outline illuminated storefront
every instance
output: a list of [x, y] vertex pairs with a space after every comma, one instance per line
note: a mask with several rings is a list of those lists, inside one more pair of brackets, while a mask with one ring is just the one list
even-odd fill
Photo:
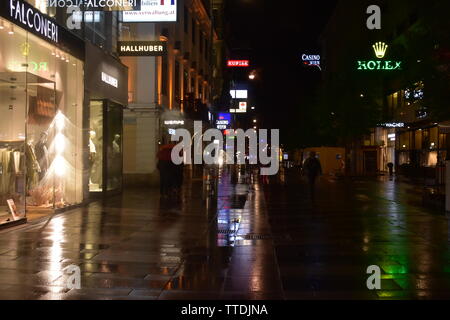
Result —
[[123, 160], [123, 109], [128, 103], [128, 68], [116, 58], [90, 43], [86, 43], [86, 54], [89, 58], [86, 62], [86, 98], [89, 103], [89, 141], [88, 148], [89, 192], [93, 196], [116, 194], [122, 192]]
[[[0, 163], [0, 207], [3, 212], [15, 211], [16, 218], [34, 219], [57, 210], [79, 204], [83, 201], [83, 147], [84, 43], [61, 27], [53, 20], [25, 2], [19, 1], [2, 1], [0, 8]], [[11, 215], [0, 217], [0, 223], [10, 222], [15, 219]]]

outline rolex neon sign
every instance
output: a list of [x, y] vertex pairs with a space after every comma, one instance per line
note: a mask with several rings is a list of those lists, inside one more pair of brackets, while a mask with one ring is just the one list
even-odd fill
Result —
[[377, 42], [372, 46], [376, 57], [381, 60], [358, 60], [357, 63], [358, 63], [357, 70], [366, 70], [370, 71], [377, 70], [382, 70], [393, 71], [402, 69], [402, 61], [382, 60], [385, 56], [388, 48], [388, 44], [381, 42]]

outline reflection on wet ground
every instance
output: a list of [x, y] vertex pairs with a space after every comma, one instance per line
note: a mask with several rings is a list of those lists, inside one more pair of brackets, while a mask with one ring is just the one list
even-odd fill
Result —
[[[157, 190], [128, 190], [122, 196], [113, 198], [104, 203], [97, 203], [18, 228], [0, 232], [0, 299], [234, 299], [375, 299], [450, 298], [449, 232], [447, 218], [443, 215], [420, 206], [420, 197], [411, 186], [394, 181], [379, 179], [332, 181], [324, 180], [320, 183], [316, 204], [311, 203], [304, 184], [297, 175], [289, 174], [271, 179], [270, 184], [262, 187], [257, 176], [247, 175], [229, 168], [218, 171], [217, 198], [204, 200], [202, 178], [187, 179], [181, 202], [161, 202]], [[379, 265], [382, 271], [382, 290], [368, 291], [366, 268], [371, 265]], [[81, 273], [81, 289], [68, 289], [69, 275], [66, 268], [71, 265], [79, 266]]]

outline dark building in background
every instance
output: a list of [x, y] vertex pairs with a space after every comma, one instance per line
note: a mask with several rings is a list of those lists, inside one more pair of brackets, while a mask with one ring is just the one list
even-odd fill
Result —
[[[442, 172], [439, 168], [447, 156], [447, 146], [448, 136], [445, 125], [450, 117], [439, 111], [445, 108], [445, 88], [449, 88], [448, 76], [449, 56], [449, 42], [445, 40], [445, 30], [449, 33], [449, 21], [444, 14], [436, 16], [436, 12], [446, 12], [448, 1], [377, 1], [339, 2], [321, 38], [324, 62], [323, 93], [331, 98], [326, 101], [328, 114], [339, 138], [339, 144], [347, 146], [347, 173], [352, 174], [375, 174], [387, 171], [387, 163], [394, 163], [398, 172], [408, 175], [425, 177], [437, 184], [441, 181]], [[382, 12], [382, 30], [370, 30], [366, 27], [367, 9], [372, 4], [379, 4]], [[379, 63], [387, 61], [401, 62], [401, 67], [394, 70], [378, 70], [378, 65], [371, 64], [372, 69], [361, 67], [358, 61]], [[388, 46], [384, 58], [376, 57], [373, 47], [376, 42], [383, 42]], [[437, 88], [432, 79], [442, 76], [442, 88]]]

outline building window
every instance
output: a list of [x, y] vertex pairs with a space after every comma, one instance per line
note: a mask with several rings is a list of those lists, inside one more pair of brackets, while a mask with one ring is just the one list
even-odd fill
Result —
[[167, 96], [168, 94], [168, 65], [167, 56], [162, 56], [162, 79], [161, 90], [162, 94]]
[[[12, 199], [20, 214], [31, 213], [52, 213], [54, 209], [82, 203], [83, 199], [83, 101], [84, 92], [83, 62], [75, 57], [15, 25], [13, 37], [4, 31], [0, 32], [0, 43], [9, 45], [0, 45], [0, 82], [7, 85], [0, 86], [0, 108], [2, 116], [0, 120], [0, 165], [1, 173], [0, 208], [3, 212], [7, 210], [7, 200]], [[2, 24], [7, 23], [0, 19]]]
[[179, 102], [180, 100], [180, 63], [177, 61], [175, 61], [175, 98], [176, 102]]
[[196, 42], [196, 23], [194, 19], [192, 19], [192, 43], [195, 44]]
[[188, 33], [189, 29], [189, 16], [188, 9], [185, 5], [184, 10], [184, 32], [187, 33]]

